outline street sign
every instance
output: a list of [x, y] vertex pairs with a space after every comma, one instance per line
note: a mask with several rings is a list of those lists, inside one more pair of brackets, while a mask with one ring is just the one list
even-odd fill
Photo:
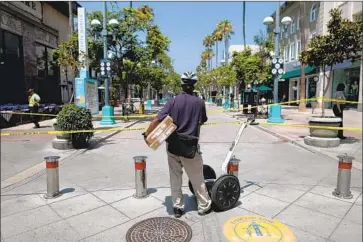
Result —
[[274, 75], [280, 74], [278, 75], [280, 75], [284, 73], [283, 68], [283, 64], [284, 62], [282, 58], [274, 57], [272, 60], [272, 68], [271, 73]]

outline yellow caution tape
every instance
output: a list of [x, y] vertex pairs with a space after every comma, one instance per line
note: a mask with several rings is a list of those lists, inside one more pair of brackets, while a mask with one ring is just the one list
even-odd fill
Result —
[[[88, 132], [97, 133], [103, 132], [126, 131], [133, 131], [146, 130], [147, 127], [137, 127], [133, 128], [119, 128], [101, 129], [85, 130], [63, 131], [37, 131], [15, 132], [1, 132], [1, 136], [11, 136], [32, 135], [60, 135], [64, 134], [83, 133], [90, 133]], [[315, 128], [331, 130], [344, 130], [358, 132], [362, 132], [362, 128], [352, 127], [338, 127], [324, 126], [320, 126], [300, 124], [289, 124], [287, 123], [279, 124], [263, 122], [258, 123], [264, 125], [281, 126], [285, 126], [303, 128]], [[203, 126], [210, 126], [228, 124], [240, 124], [245, 121], [226, 121], [224, 122], [211, 122], [203, 124]]]
[[340, 127], [324, 126], [314, 125], [298, 124], [294, 124], [284, 123], [278, 124], [280, 123], [274, 123], [260, 122], [259, 124], [263, 125], [282, 126], [294, 127], [303, 128], [313, 128], [317, 129], [336, 130], [344, 130], [357, 132], [361, 132], [363, 131], [362, 128], [352, 127]]

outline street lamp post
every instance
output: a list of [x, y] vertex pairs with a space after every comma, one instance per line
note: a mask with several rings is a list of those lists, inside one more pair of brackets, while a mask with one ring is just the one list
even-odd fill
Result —
[[[228, 97], [226, 99], [226, 88], [227, 87], [223, 86], [223, 93], [222, 104], [223, 106], [226, 101]], [[220, 61], [222, 66], [226, 65], [226, 61], [227, 60], [223, 59]]]
[[[273, 92], [274, 105], [270, 105], [270, 115], [267, 121], [267, 122], [272, 123], [282, 123], [284, 122], [281, 117], [281, 105], [278, 104], [278, 93], [279, 75], [282, 73], [275, 72], [277, 73], [273, 73], [274, 79], [274, 94]], [[274, 57], [276, 60], [280, 59], [279, 55], [280, 45], [279, 41], [280, 35], [280, 3], [278, 0], [275, 19], [276, 20], [274, 32], [274, 36], [275, 40], [274, 45]], [[291, 18], [286, 16], [281, 20], [281, 24], [283, 24], [285, 29], [292, 21], [293, 20]], [[267, 17], [263, 20], [263, 24], [267, 25], [271, 25], [274, 21], [273, 17]]]
[[[102, 70], [101, 69], [101, 74], [104, 78], [105, 93], [104, 98], [105, 104], [103, 108], [102, 109], [102, 114], [101, 125], [112, 125], [116, 123], [114, 119], [114, 112], [113, 107], [109, 105], [109, 85], [110, 75], [105, 73], [107, 72]], [[107, 2], [103, 2], [103, 28], [101, 32], [102, 38], [103, 36], [103, 59], [101, 64], [109, 62], [108, 58], [107, 37], [109, 34], [107, 30]], [[117, 27], [119, 24], [117, 20], [115, 19], [111, 19], [108, 23], [113, 29]], [[91, 26], [94, 27], [100, 27], [101, 25], [100, 21], [96, 19], [95, 19], [91, 21]], [[112, 35], [113, 37], [114, 42], [116, 39], [115, 31], [113, 31]], [[108, 69], [107, 69], [109, 74], [110, 73]]]

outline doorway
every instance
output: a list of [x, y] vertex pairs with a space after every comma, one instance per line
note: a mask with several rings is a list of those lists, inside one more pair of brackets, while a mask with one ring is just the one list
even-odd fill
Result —
[[0, 104], [5, 104], [9, 103], [16, 104], [22, 104], [27, 103], [27, 97], [25, 88], [24, 73], [24, 61], [22, 43], [22, 37], [4, 30], [0, 29], [0, 75], [1, 79], [0, 98]]

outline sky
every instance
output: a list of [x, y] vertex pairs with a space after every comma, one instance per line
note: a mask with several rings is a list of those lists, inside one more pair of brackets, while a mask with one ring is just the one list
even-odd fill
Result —
[[[155, 23], [160, 27], [162, 32], [171, 40], [169, 55], [173, 60], [175, 71], [181, 73], [188, 71], [194, 71], [199, 64], [202, 51], [205, 49], [202, 44], [204, 37], [212, 32], [215, 28], [217, 23], [225, 19], [231, 21], [235, 35], [231, 36], [230, 45], [243, 45], [243, 39], [242, 33], [243, 7], [242, 2], [153, 2], [133, 2], [132, 5], [135, 8], [142, 5], [147, 5], [153, 8], [155, 16]], [[253, 44], [253, 36], [257, 34], [262, 30], [265, 32], [266, 28], [262, 23], [264, 18], [271, 15], [276, 10], [277, 2], [246, 2], [246, 40], [247, 44]], [[89, 11], [103, 10], [103, 2], [78, 2]], [[219, 59], [221, 59], [223, 51], [224, 44], [219, 43]], [[118, 2], [119, 7], [128, 7], [130, 2]], [[111, 9], [110, 3], [107, 8]], [[215, 63], [215, 56], [212, 61]]]

